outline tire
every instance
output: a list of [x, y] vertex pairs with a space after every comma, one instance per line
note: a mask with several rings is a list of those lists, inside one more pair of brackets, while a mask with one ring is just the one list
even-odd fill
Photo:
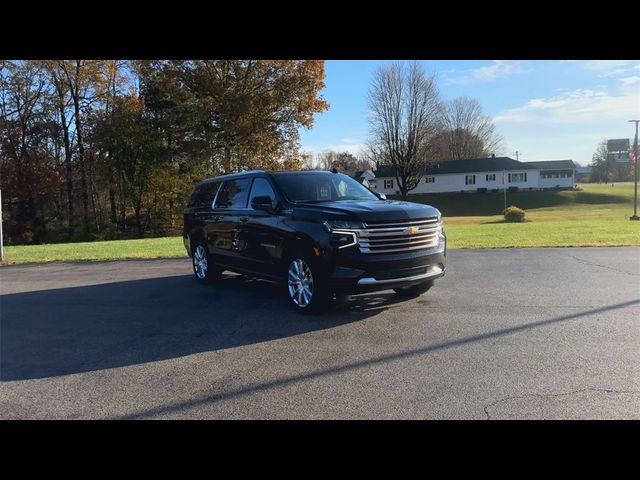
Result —
[[402, 297], [415, 297], [425, 293], [433, 286], [433, 281], [431, 280], [419, 284], [407, 287], [399, 288], [395, 288], [394, 290], [396, 294]]
[[195, 278], [201, 284], [210, 284], [220, 279], [222, 272], [222, 270], [216, 266], [212, 260], [205, 242], [201, 240], [194, 243], [193, 248], [192, 264]]
[[333, 294], [328, 287], [327, 276], [326, 272], [321, 263], [314, 257], [304, 254], [298, 254], [290, 257], [285, 266], [285, 290], [289, 303], [294, 310], [303, 314], [316, 314], [326, 311], [331, 305]]

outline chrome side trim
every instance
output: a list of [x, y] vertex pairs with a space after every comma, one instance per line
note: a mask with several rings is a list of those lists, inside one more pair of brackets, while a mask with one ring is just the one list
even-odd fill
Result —
[[378, 280], [373, 277], [369, 277], [361, 278], [358, 282], [359, 285], [375, 285], [419, 280], [424, 279], [435, 276], [441, 275], [444, 271], [439, 267], [433, 267], [431, 270], [424, 274], [417, 275], [408, 277], [389, 279]]
[[212, 210], [215, 209], [215, 205], [216, 203], [217, 197], [222, 187], [222, 185], [226, 182], [222, 181], [218, 183], [218, 190], [217, 188], [216, 193], [212, 202], [211, 207]]

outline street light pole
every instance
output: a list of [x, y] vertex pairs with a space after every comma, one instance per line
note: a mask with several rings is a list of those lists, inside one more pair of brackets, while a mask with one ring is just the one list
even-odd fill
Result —
[[640, 220], [637, 214], [637, 206], [638, 202], [637, 198], [638, 180], [638, 124], [640, 120], [629, 120], [629, 122], [634, 122], [635, 124], [634, 152], [634, 213], [630, 220]]

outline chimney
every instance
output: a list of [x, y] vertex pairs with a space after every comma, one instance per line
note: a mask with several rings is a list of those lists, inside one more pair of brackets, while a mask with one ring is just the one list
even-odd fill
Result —
[[492, 153], [491, 158], [495, 158], [495, 154], [493, 154]]

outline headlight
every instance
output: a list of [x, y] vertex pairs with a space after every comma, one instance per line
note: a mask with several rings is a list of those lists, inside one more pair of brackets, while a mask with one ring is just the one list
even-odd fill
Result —
[[439, 224], [442, 220], [442, 216], [441, 212], [437, 209], [436, 208], [437, 216], [437, 220]]
[[321, 223], [326, 232], [331, 233], [331, 244], [339, 249], [357, 245], [357, 236], [355, 231], [363, 228], [362, 222], [337, 220], [336, 220], [328, 220]]
[[436, 252], [438, 253], [447, 251], [446, 250], [446, 236], [443, 229], [441, 227], [438, 233], [438, 244]]
[[362, 222], [345, 220], [326, 220], [321, 223], [323, 227], [329, 234], [337, 230], [359, 230], [363, 228]]

